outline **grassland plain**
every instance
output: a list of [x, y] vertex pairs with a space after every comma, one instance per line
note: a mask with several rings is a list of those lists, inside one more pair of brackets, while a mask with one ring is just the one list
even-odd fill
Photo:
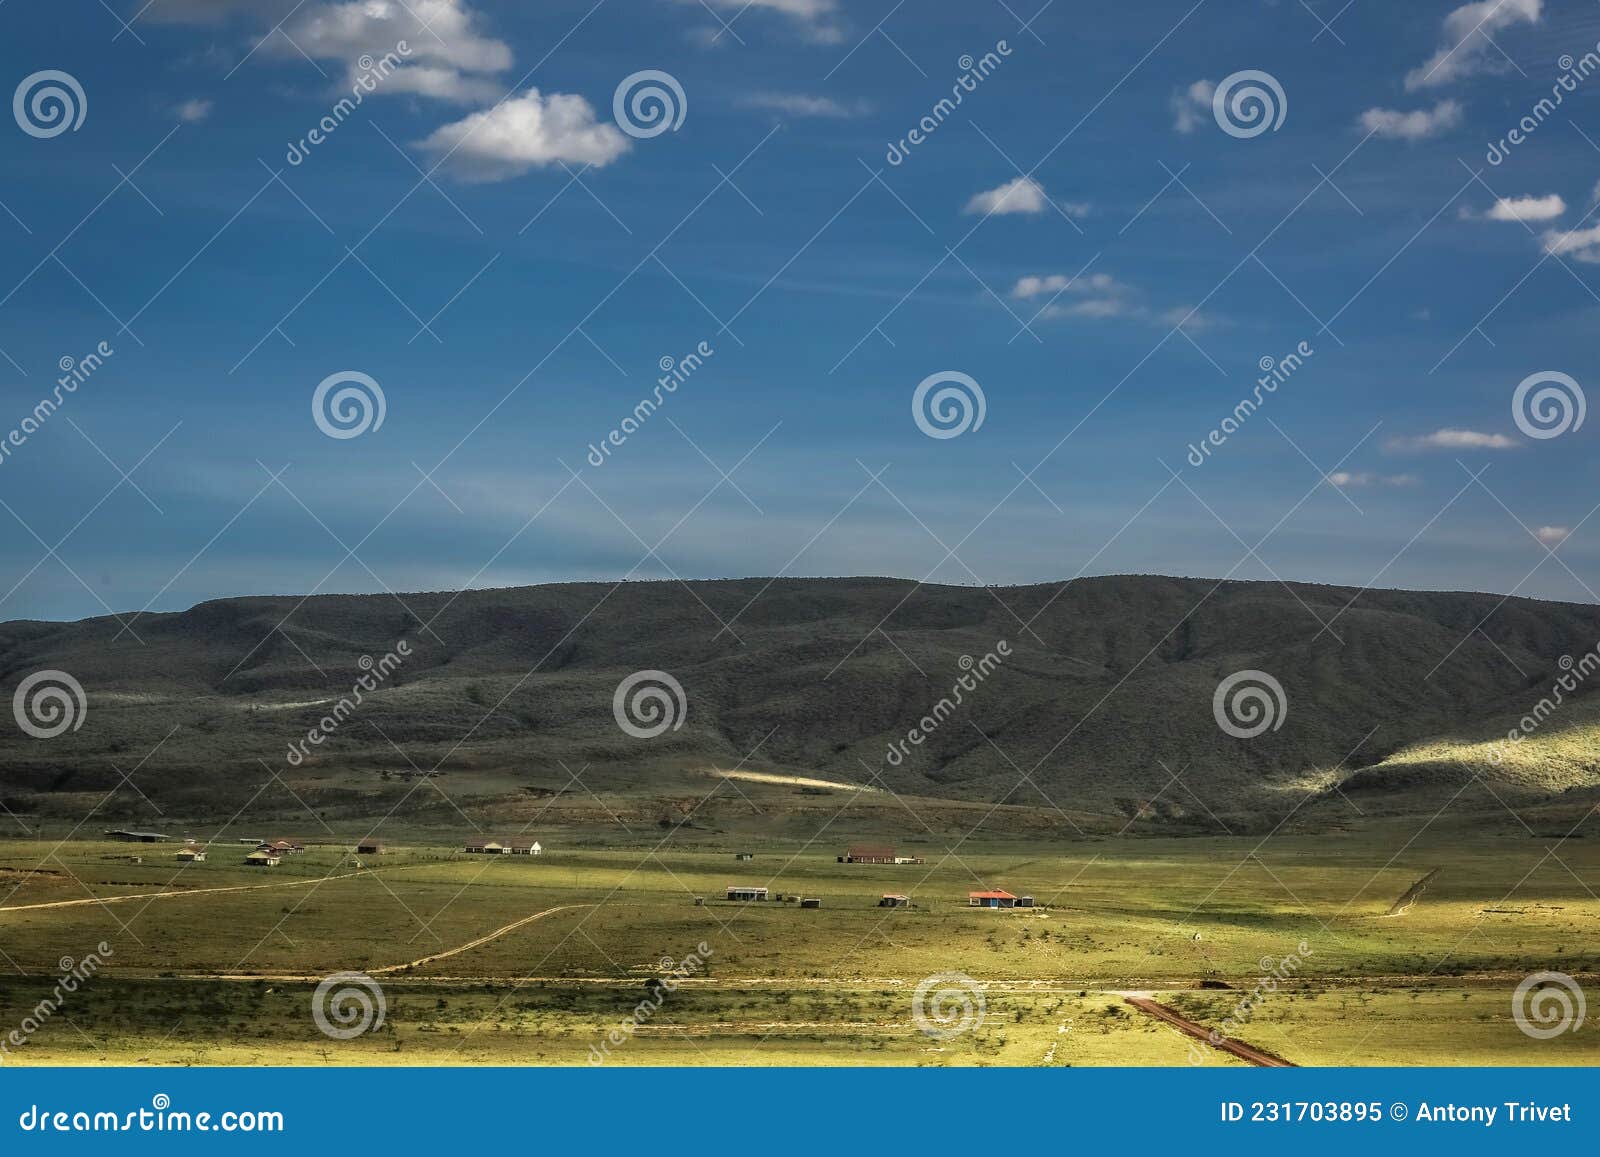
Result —
[[[1140, 1064], [1235, 1063], [1124, 1005], [1124, 994], [1149, 993], [1208, 1025], [1228, 1018], [1271, 961], [1298, 954], [1301, 963], [1230, 1034], [1301, 1064], [1600, 1063], [1600, 1039], [1589, 1029], [1535, 1041], [1512, 1020], [1512, 989], [1529, 973], [1554, 968], [1591, 985], [1600, 968], [1600, 849], [1594, 842], [1440, 824], [1417, 833], [1415, 822], [1364, 825], [1360, 832], [1256, 838], [975, 838], [949, 854], [941, 841], [905, 845], [928, 862], [894, 867], [836, 863], [842, 844], [703, 835], [549, 833], [543, 857], [473, 857], [437, 833], [418, 832], [357, 868], [346, 843], [330, 840], [267, 870], [243, 867], [240, 846], [219, 840], [205, 864], [177, 865], [171, 845], [0, 840], [0, 1030], [20, 1024], [49, 992], [64, 958], [110, 947], [103, 969], [5, 1059], [7, 1063], [417, 1064], [504, 1063], [579, 1064], [653, 992], [664, 970], [706, 944], [706, 959], [607, 1055], [619, 1064]], [[312, 1022], [312, 992], [324, 976], [349, 969], [374, 975], [388, 1003], [382, 1027], [351, 1040], [330, 1039]], [[912, 1012], [918, 982], [942, 973], [965, 973], [982, 992], [982, 1022], [945, 1041], [921, 1032]], [[733, 882], [823, 899], [816, 911], [788, 901], [733, 905], [720, 898]], [[971, 910], [965, 893], [982, 886], [1035, 896], [1034, 911]], [[1417, 880], [1439, 870], [1404, 912], [1388, 914]], [[911, 909], [878, 908], [888, 891], [910, 893]]]

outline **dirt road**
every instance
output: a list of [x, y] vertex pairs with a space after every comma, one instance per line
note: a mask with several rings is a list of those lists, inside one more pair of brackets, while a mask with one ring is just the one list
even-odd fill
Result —
[[1222, 1038], [1213, 1044], [1211, 1030], [1168, 1007], [1146, 997], [1124, 997], [1125, 1002], [1152, 1016], [1213, 1047], [1260, 1067], [1297, 1067], [1293, 1063], [1259, 1049], [1228, 1038]]
[[556, 906], [520, 919], [461, 945], [405, 963], [370, 969], [369, 975], [389, 974], [417, 967], [463, 953], [491, 942], [521, 927], [555, 913], [568, 909], [593, 907], [593, 904], [567, 904]]

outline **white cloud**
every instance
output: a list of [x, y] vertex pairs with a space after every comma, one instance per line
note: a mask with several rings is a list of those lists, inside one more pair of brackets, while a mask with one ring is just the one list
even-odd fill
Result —
[[1454, 428], [1444, 428], [1425, 435], [1390, 439], [1386, 446], [1395, 450], [1421, 450], [1444, 449], [1464, 450], [1481, 449], [1493, 450], [1517, 448], [1520, 444], [1516, 440], [1501, 434], [1493, 434]]
[[1362, 127], [1380, 138], [1409, 140], [1413, 141], [1433, 136], [1459, 125], [1462, 119], [1462, 106], [1456, 100], [1446, 100], [1439, 103], [1431, 110], [1421, 109], [1405, 112], [1374, 107], [1366, 110], [1359, 119]]
[[545, 96], [534, 88], [514, 98], [437, 129], [417, 147], [449, 158], [448, 163], [463, 179], [485, 181], [504, 179], [538, 167], [564, 162], [604, 167], [629, 149], [628, 139], [613, 125], [597, 122], [593, 108], [582, 96], [556, 93]]
[[1194, 82], [1186, 89], [1175, 92], [1170, 99], [1174, 117], [1174, 128], [1178, 133], [1190, 134], [1211, 115], [1211, 108], [1216, 83], [1202, 79]]
[[1498, 198], [1493, 206], [1483, 214], [1484, 219], [1503, 222], [1534, 222], [1551, 220], [1562, 215], [1568, 209], [1562, 197], [1556, 193], [1543, 196], [1506, 197]]
[[854, 118], [869, 112], [871, 108], [864, 102], [842, 103], [831, 98], [797, 93], [768, 92], [752, 94], [739, 102], [746, 107], [774, 110], [796, 117], [817, 118]]
[[969, 214], [999, 215], [1006, 214], [1040, 214], [1049, 206], [1049, 200], [1042, 185], [1027, 176], [1020, 176], [998, 187], [974, 195], [967, 203], [964, 211]]
[[1327, 481], [1335, 487], [1344, 488], [1384, 487], [1389, 488], [1402, 488], [1416, 485], [1419, 480], [1416, 475], [1408, 474], [1385, 475], [1368, 472], [1335, 471], [1327, 476]]
[[1535, 533], [1538, 540], [1548, 546], [1552, 546], [1565, 540], [1571, 533], [1571, 529], [1563, 526], [1540, 526]]
[[1081, 294], [1098, 293], [1125, 292], [1126, 288], [1108, 273], [1096, 273], [1075, 278], [1060, 274], [1024, 276], [1017, 281], [1011, 292], [1012, 298], [1029, 299], [1046, 294], [1058, 294], [1068, 291]]
[[[705, 3], [708, 7], [735, 13], [730, 22], [748, 8], [770, 11], [787, 17], [804, 35], [806, 39], [816, 43], [840, 43], [845, 35], [837, 19], [838, 6], [835, 0], [684, 0], [685, 3]], [[721, 40], [732, 39], [725, 32]], [[720, 26], [714, 31], [723, 31]]]
[[1499, 31], [1517, 23], [1536, 24], [1541, 17], [1543, 0], [1477, 0], [1456, 8], [1447, 15], [1443, 24], [1443, 42], [1429, 61], [1408, 73], [1404, 84], [1408, 91], [1441, 86], [1466, 76], [1488, 71], [1498, 71], [1509, 67], [1491, 38]]
[[208, 118], [214, 104], [211, 100], [192, 99], [180, 103], [174, 110], [180, 121], [187, 123], [196, 123]]
[[1546, 251], [1555, 256], [1569, 255], [1576, 260], [1587, 263], [1600, 263], [1600, 223], [1585, 229], [1560, 230], [1556, 229], [1547, 230], [1542, 237]]

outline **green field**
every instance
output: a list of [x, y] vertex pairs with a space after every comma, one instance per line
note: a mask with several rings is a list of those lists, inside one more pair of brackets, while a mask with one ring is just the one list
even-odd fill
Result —
[[[631, 1021], [607, 1057], [614, 1064], [943, 1064], [1058, 1065], [1239, 1063], [1122, 1003], [1125, 992], [1148, 993], [1211, 1028], [1264, 976], [1262, 961], [1301, 958], [1228, 1035], [1301, 1064], [1564, 1064], [1600, 1062], [1592, 1030], [1533, 1040], [1512, 1019], [1512, 989], [1529, 973], [1549, 969], [1589, 982], [1600, 969], [1600, 903], [1586, 882], [1600, 877], [1600, 852], [1591, 841], [1415, 830], [1407, 825], [1355, 834], [1238, 839], [1107, 839], [902, 845], [928, 862], [894, 867], [835, 863], [841, 845], [735, 841], [655, 847], [653, 837], [567, 848], [553, 832], [541, 858], [469, 856], [424, 836], [356, 866], [345, 848], [317, 845], [271, 869], [245, 868], [239, 846], [218, 841], [205, 864], [177, 865], [172, 845], [10, 840], [0, 843], [0, 1034], [21, 1023], [51, 991], [63, 962], [108, 948], [102, 968], [5, 1054], [5, 1063], [314, 1064], [590, 1063], [608, 1033]], [[373, 974], [387, 1004], [383, 1025], [346, 1041], [325, 1036], [310, 1014], [317, 981], [340, 970]], [[970, 976], [984, 1012], [947, 1040], [922, 1032], [912, 1012], [921, 980], [946, 972]], [[1005, 912], [969, 909], [965, 893], [982, 886], [1035, 896], [1038, 908]], [[730, 903], [720, 897], [735, 882], [823, 900], [815, 911], [791, 902]], [[705, 961], [632, 1023], [657, 978], [705, 943]], [[1403, 914], [1387, 915], [1400, 897], [1432, 869], [1440, 871]], [[885, 891], [910, 893], [912, 909], [878, 908]]]

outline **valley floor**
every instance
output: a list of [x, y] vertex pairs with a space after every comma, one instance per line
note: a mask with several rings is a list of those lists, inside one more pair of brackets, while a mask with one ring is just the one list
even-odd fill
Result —
[[[203, 864], [176, 864], [173, 845], [0, 840], [0, 1064], [306, 1064], [1171, 1065], [1243, 1063], [1126, 1003], [1144, 995], [1235, 1040], [1300, 1065], [1600, 1063], [1600, 1037], [1577, 1029], [1582, 990], [1600, 975], [1600, 847], [1587, 840], [1424, 831], [1409, 826], [1319, 837], [1064, 840], [907, 845], [925, 864], [838, 864], [840, 847], [740, 840], [656, 849], [649, 835], [621, 844], [550, 832], [542, 857], [471, 856], [426, 835], [357, 864], [346, 848], [315, 846], [273, 868], [245, 868], [242, 847], [218, 841]], [[967, 892], [992, 888], [1034, 897], [1037, 907], [1004, 912], [968, 907]], [[731, 884], [767, 886], [773, 896], [820, 898], [815, 910], [788, 899], [739, 904], [722, 899]], [[1558, 1022], [1565, 1007], [1569, 1029], [1541, 1039], [1523, 1030]], [[879, 907], [885, 892], [910, 895], [911, 908]]]

